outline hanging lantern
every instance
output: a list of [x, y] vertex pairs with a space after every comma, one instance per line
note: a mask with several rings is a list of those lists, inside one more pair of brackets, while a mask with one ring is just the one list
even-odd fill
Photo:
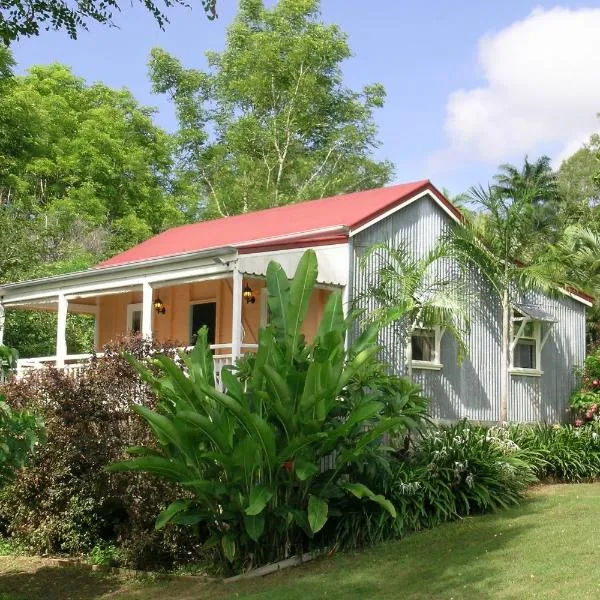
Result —
[[166, 308], [164, 302], [159, 298], [161, 297], [157, 296], [153, 303], [153, 307], [156, 313], [159, 314], [165, 314], [166, 312]]
[[242, 296], [248, 304], [254, 304], [256, 300], [256, 299], [251, 288], [247, 283], [245, 287], [244, 287], [242, 292]]

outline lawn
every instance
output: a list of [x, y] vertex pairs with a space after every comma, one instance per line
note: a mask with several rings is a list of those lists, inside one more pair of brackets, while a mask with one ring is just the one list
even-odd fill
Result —
[[40, 559], [0, 557], [0, 600], [105, 600], [109, 599], [138, 600], [176, 600], [241, 598], [289, 600], [369, 598], [386, 599], [507, 599], [600, 598], [600, 577], [597, 566], [600, 555], [600, 484], [547, 486], [535, 490], [522, 506], [482, 517], [472, 517], [358, 553], [341, 554], [267, 577], [235, 584], [209, 584], [182, 579], [152, 581], [102, 575], [71, 567], [60, 567]]

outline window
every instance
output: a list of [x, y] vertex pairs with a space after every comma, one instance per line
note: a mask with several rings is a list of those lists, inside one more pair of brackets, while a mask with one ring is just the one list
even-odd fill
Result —
[[208, 341], [210, 345], [215, 344], [216, 336], [216, 302], [209, 302], [195, 303], [190, 306], [190, 341], [192, 345], [196, 343], [198, 330], [205, 326], [208, 328]]
[[520, 311], [516, 310], [513, 313], [513, 324], [511, 350], [512, 363], [511, 367], [514, 372], [531, 372], [531, 374], [541, 374], [541, 350], [542, 346], [541, 333], [542, 322], [531, 317]]
[[440, 354], [440, 350], [442, 330], [439, 328], [418, 328], [413, 331], [411, 339], [411, 358], [412, 366], [418, 368], [441, 368]]
[[[522, 331], [515, 343], [513, 354], [513, 367], [525, 369], [538, 369], [537, 353], [538, 339], [537, 331], [540, 324], [530, 321], [525, 323]], [[514, 322], [514, 336], [517, 337], [521, 326], [520, 322]]]
[[127, 308], [127, 332], [140, 333], [142, 328], [142, 304], [139, 303], [135, 304], [129, 304]]

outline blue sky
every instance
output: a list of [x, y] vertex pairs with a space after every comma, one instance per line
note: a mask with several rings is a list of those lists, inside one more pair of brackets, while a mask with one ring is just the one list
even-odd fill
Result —
[[[596, 129], [595, 113], [600, 111], [600, 83], [596, 83], [600, 67], [600, 3], [528, 1], [429, 0], [424, 2], [385, 0], [367, 3], [361, 0], [322, 0], [322, 16], [324, 21], [337, 23], [348, 35], [355, 56], [344, 65], [346, 85], [356, 88], [371, 82], [383, 82], [388, 94], [385, 108], [376, 113], [382, 145], [376, 154], [391, 160], [396, 166], [395, 182], [427, 178], [455, 193], [488, 180], [501, 162], [519, 163], [527, 152], [531, 158], [547, 152], [558, 164]], [[200, 0], [190, 0], [199, 6], [190, 11], [180, 7], [169, 11], [171, 22], [164, 33], [136, 2], [131, 8], [125, 0], [123, 13], [117, 17], [118, 29], [94, 26], [73, 42], [63, 33], [44, 33], [38, 38], [22, 40], [12, 47], [21, 72], [31, 65], [58, 61], [72, 66], [75, 74], [116, 87], [129, 87], [142, 103], [158, 107], [157, 121], [170, 131], [177, 125], [167, 99], [150, 94], [146, 65], [151, 47], [160, 46], [181, 58], [186, 66], [204, 68], [204, 51], [223, 49], [226, 28], [235, 14], [236, 1], [219, 0], [219, 20], [209, 23], [200, 8]]]

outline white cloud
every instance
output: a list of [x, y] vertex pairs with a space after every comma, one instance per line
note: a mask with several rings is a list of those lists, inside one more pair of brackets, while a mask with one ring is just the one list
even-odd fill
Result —
[[486, 84], [480, 88], [455, 90], [448, 98], [445, 127], [449, 145], [432, 157], [433, 166], [452, 166], [474, 160], [495, 164], [521, 158], [528, 153], [533, 156], [549, 149], [561, 148], [554, 158], [555, 164], [577, 149], [599, 125], [596, 115], [600, 110], [600, 9], [571, 10], [559, 7], [551, 10], [535, 10], [526, 18], [494, 34], [483, 37], [479, 43], [479, 61]]

